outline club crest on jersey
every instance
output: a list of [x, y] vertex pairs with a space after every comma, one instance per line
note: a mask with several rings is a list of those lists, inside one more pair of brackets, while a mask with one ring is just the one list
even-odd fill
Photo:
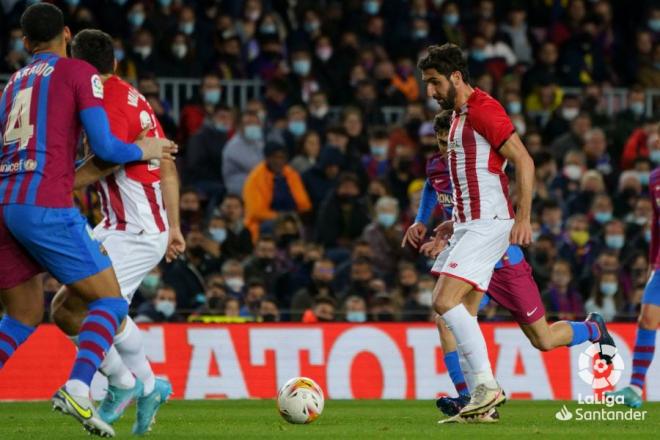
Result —
[[103, 84], [99, 76], [95, 74], [91, 77], [92, 89], [93, 96], [99, 99], [103, 99], [104, 95], [104, 91]]
[[456, 141], [454, 140], [450, 140], [447, 145], [448, 150], [453, 150], [457, 149], [458, 145]]
[[140, 112], [140, 122], [142, 129], [148, 128], [153, 129], [154, 127], [152, 123], [151, 117], [148, 112], [144, 110]]

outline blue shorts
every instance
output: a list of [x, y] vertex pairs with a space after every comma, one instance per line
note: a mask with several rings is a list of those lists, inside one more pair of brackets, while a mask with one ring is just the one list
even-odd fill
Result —
[[480, 300], [479, 309], [477, 310], [482, 311], [489, 303], [491, 298], [490, 297], [488, 294], [484, 294], [481, 301]]
[[660, 270], [654, 270], [645, 288], [644, 293], [642, 300], [642, 304], [652, 304], [650, 305], [660, 306]]
[[35, 262], [63, 284], [70, 284], [87, 278], [111, 267], [111, 262], [101, 243], [94, 239], [92, 230], [77, 208], [49, 208], [27, 205], [12, 204], [1, 206], [3, 226], [21, 247], [21, 251], [26, 251]]

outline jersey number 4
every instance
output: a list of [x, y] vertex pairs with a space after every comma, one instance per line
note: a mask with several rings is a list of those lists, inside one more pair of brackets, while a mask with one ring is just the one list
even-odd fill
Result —
[[9, 114], [7, 124], [3, 136], [5, 146], [19, 142], [19, 149], [23, 149], [27, 147], [30, 140], [34, 135], [34, 125], [30, 124], [30, 112], [33, 88], [31, 87], [19, 91], [13, 101], [13, 105]]

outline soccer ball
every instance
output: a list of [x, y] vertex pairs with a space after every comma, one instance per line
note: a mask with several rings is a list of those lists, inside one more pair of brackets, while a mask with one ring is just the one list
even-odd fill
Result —
[[316, 382], [309, 378], [303, 377], [296, 377], [291, 379], [278, 391], [277, 404], [280, 415], [289, 423], [298, 424], [305, 424], [310, 423], [317, 419], [323, 410], [324, 406], [324, 397], [323, 392]]

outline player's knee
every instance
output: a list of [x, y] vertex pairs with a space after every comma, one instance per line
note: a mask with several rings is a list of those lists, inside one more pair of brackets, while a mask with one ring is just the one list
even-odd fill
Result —
[[450, 310], [458, 304], [458, 301], [451, 295], [438, 294], [436, 298], [433, 305], [434, 310], [440, 315], [445, 313]]
[[638, 325], [642, 328], [648, 330], [655, 330], [658, 325], [658, 321], [657, 317], [652, 316], [652, 313], [641, 313], [638, 320]]

